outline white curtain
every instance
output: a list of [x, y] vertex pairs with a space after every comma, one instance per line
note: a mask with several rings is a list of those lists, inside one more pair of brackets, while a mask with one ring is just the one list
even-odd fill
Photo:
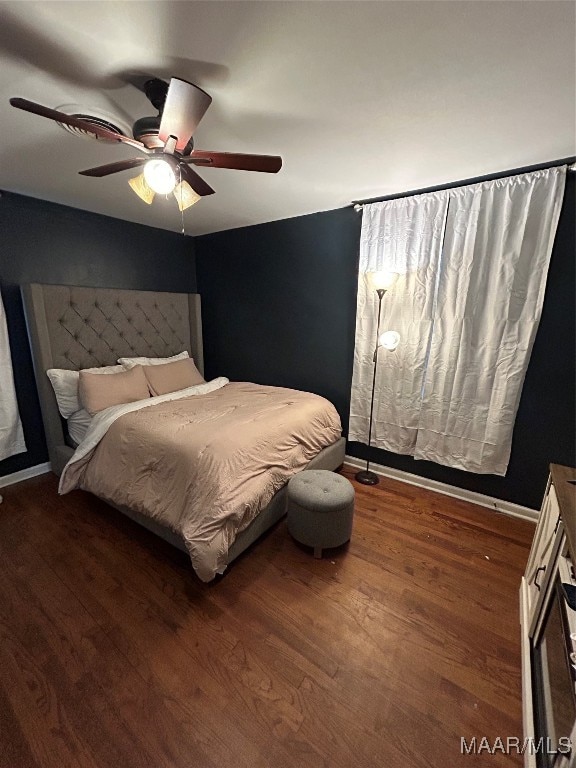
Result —
[[509, 457], [513, 427], [529, 358], [541, 314], [548, 266], [563, 195], [566, 168], [554, 168], [446, 191], [365, 206], [362, 224], [356, 336], [349, 439], [367, 442], [377, 308], [375, 291], [369, 288], [365, 273], [385, 269], [400, 272], [401, 278], [383, 298], [382, 330], [397, 330], [402, 338], [396, 352], [379, 351], [372, 445], [473, 472], [505, 475]]
[[448, 192], [439, 192], [367, 205], [363, 209], [357, 301], [356, 331], [349, 431], [349, 440], [367, 442], [373, 369], [373, 357], [377, 327], [377, 295], [368, 282], [367, 273], [384, 270], [396, 272], [400, 275], [392, 289], [383, 296], [381, 330], [397, 330], [401, 336], [401, 344], [395, 352], [379, 351], [372, 437], [372, 444], [399, 453], [413, 453], [418, 429], [422, 387], [429, 340], [434, 314], [434, 295], [448, 200]]
[[550, 258], [563, 196], [566, 167], [549, 169], [470, 186], [451, 191], [438, 292], [437, 307], [414, 456], [472, 472], [505, 475], [510, 454], [513, 428], [525, 376], [541, 313]]
[[12, 365], [4, 307], [0, 295], [0, 460], [25, 451], [26, 449], [15, 393]]

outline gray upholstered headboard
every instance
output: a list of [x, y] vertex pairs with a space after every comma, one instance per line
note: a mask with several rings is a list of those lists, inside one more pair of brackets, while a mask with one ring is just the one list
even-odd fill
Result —
[[52, 387], [45, 372], [50, 368], [63, 368], [73, 370], [90, 367], [115, 364], [119, 357], [151, 356], [162, 357], [174, 355], [186, 349], [194, 359], [199, 370], [203, 373], [203, 351], [200, 298], [199, 294], [189, 294], [37, 284], [31, 284], [21, 287], [34, 363], [35, 373], [50, 459], [54, 471], [59, 475], [73, 450], [65, 443], [65, 436]]

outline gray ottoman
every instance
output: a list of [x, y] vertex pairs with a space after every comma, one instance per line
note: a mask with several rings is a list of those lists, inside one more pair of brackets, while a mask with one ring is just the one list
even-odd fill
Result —
[[352, 531], [355, 493], [352, 484], [345, 478], [328, 470], [305, 470], [292, 477], [287, 485], [287, 516], [289, 533], [299, 542], [314, 548], [314, 556], [318, 558], [322, 557], [322, 549], [340, 546], [350, 539]]

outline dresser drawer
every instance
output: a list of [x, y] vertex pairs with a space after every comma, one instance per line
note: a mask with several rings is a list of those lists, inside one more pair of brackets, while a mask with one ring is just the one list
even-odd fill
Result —
[[540, 514], [534, 539], [529, 558], [525, 576], [528, 590], [528, 608], [529, 616], [532, 616], [539, 598], [545, 590], [549, 577], [549, 565], [552, 553], [561, 533], [560, 512], [557, 496], [553, 484], [550, 484]]

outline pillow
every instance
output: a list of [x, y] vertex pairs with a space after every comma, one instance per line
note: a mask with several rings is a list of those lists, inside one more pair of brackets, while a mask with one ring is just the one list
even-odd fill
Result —
[[101, 376], [92, 372], [80, 371], [79, 376], [79, 398], [81, 405], [92, 416], [109, 407], [149, 398], [148, 384], [142, 366], [137, 366], [129, 370], [119, 373], [105, 379]]
[[188, 358], [161, 365], [144, 366], [143, 370], [149, 386], [151, 394], [154, 396], [161, 395], [180, 390], [206, 382], [197, 369], [192, 359]]
[[91, 422], [91, 416], [84, 408], [70, 415], [67, 422], [68, 433], [70, 437], [77, 445], [81, 443], [85, 436]]
[[[50, 380], [56, 396], [59, 411], [62, 416], [67, 419], [74, 413], [82, 409], [78, 399], [78, 393], [79, 371], [63, 369], [50, 369], [46, 372]], [[114, 374], [125, 371], [124, 367], [120, 365], [109, 366], [85, 369], [87, 371], [91, 373], [104, 374]]]
[[164, 358], [150, 358], [146, 357], [126, 358], [120, 358], [118, 361], [121, 365], [128, 369], [138, 365], [146, 366], [153, 365], [158, 365], [170, 363], [179, 360], [189, 358], [189, 353], [186, 351], [173, 356]]

